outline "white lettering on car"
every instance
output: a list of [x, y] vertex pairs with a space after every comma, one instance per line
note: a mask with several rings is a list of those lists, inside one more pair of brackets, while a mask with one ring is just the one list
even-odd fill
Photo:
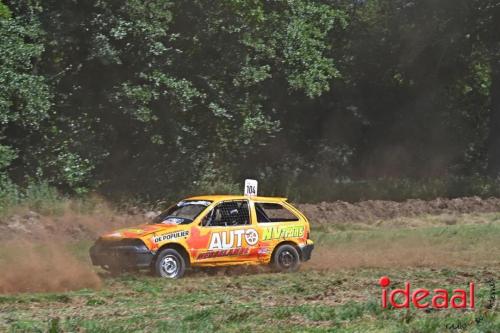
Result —
[[209, 248], [209, 250], [225, 250], [233, 248], [237, 248], [242, 247], [243, 243], [242, 242], [243, 234], [247, 244], [248, 245], [252, 246], [258, 243], [258, 232], [254, 229], [240, 229], [236, 230], [232, 230], [212, 233]]

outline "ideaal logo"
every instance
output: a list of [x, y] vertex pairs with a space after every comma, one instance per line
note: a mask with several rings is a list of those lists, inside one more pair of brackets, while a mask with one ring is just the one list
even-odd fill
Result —
[[226, 250], [234, 248], [238, 248], [242, 246], [242, 238], [244, 237], [247, 244], [251, 246], [256, 245], [258, 241], [258, 234], [256, 230], [251, 228], [249, 229], [242, 229], [219, 232], [212, 233], [209, 248], [209, 250]]
[[[444, 289], [435, 289], [432, 291], [423, 288], [419, 288], [412, 291], [410, 283], [406, 281], [404, 289], [388, 289], [392, 281], [388, 277], [384, 276], [379, 279], [379, 283], [382, 288], [382, 307], [387, 308], [389, 303], [394, 308], [409, 308], [411, 302], [416, 308], [436, 311], [451, 307], [455, 309], [470, 310], [475, 310], [475, 290], [476, 286], [474, 282], [470, 282], [468, 288], [460, 289], [454, 289], [449, 299], [450, 294]], [[493, 311], [496, 306], [496, 285], [494, 279], [490, 278], [485, 281], [489, 288], [489, 296], [486, 302], [482, 303], [482, 310], [473, 317], [465, 320], [459, 320], [455, 322], [448, 322], [445, 326], [447, 330], [464, 330], [468, 327], [475, 324], [480, 324], [486, 317], [487, 311]], [[396, 299], [399, 294], [403, 297], [398, 303]]]
[[[460, 289], [454, 289], [451, 296], [446, 289], [437, 288], [432, 291], [424, 288], [418, 288], [412, 291], [411, 288], [410, 282], [405, 282], [405, 288], [389, 290], [388, 288], [390, 285], [391, 281], [388, 277], [384, 276], [380, 278], [379, 283], [382, 288], [382, 307], [387, 309], [388, 303], [395, 308], [409, 308], [411, 302], [414, 307], [421, 309], [432, 308], [438, 309], [451, 307], [456, 309], [461, 308], [469, 308], [474, 309], [475, 305], [475, 286], [474, 282], [470, 282], [468, 288]], [[396, 298], [398, 295], [402, 296], [402, 302], [397, 302]]]
[[486, 312], [491, 311], [495, 308], [496, 304], [496, 288], [495, 279], [490, 278], [485, 281], [489, 288], [489, 297], [484, 305], [484, 310], [475, 316], [473, 320], [463, 321], [463, 320], [445, 324], [448, 330], [464, 330], [468, 327], [474, 324], [480, 324], [486, 317]]

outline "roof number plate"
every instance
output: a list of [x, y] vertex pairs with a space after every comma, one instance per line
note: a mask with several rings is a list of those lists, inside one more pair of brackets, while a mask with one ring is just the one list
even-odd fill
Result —
[[247, 196], [257, 196], [258, 184], [257, 180], [250, 179], [246, 179], [245, 182], [244, 191], [244, 195]]

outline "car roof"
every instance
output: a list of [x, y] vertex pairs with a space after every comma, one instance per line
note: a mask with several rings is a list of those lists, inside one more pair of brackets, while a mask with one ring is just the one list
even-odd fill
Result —
[[283, 197], [269, 197], [255, 196], [233, 195], [204, 195], [200, 196], [196, 196], [187, 198], [184, 200], [202, 200], [213, 201], [236, 200], [240, 200], [244, 199], [248, 200], [249, 199], [255, 201], [278, 202], [282, 202], [287, 200], [287, 198]]

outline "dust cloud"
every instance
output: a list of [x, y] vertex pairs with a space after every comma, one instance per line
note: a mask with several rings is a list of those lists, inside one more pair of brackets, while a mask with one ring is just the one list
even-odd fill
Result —
[[72, 251], [79, 242], [90, 243], [103, 233], [123, 227], [144, 223], [146, 219], [141, 215], [117, 214], [107, 208], [101, 212], [92, 214], [79, 214], [69, 211], [57, 216], [44, 216], [33, 212], [19, 213], [0, 221], [0, 294], [10, 294], [26, 292], [61, 292], [86, 288], [97, 289], [101, 288], [102, 282], [88, 258], [88, 249], [81, 251]]
[[38, 241], [34, 243], [26, 241], [13, 241], [4, 243], [0, 259], [0, 294], [9, 294], [23, 292], [57, 292], [89, 288], [98, 289], [101, 285], [101, 281], [99, 277], [90, 266], [68, 252], [67, 248], [62, 245], [57, 245], [52, 242], [46, 241]]

